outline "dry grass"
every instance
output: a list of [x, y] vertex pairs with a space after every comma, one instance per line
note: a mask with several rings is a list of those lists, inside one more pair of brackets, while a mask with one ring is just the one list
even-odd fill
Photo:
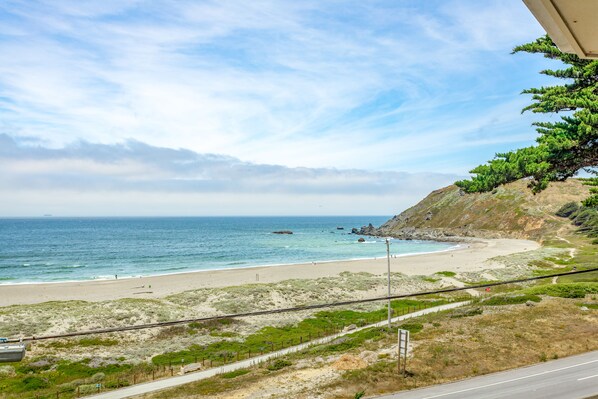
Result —
[[414, 336], [415, 349], [409, 363], [410, 377], [404, 379], [396, 376], [396, 363], [383, 361], [375, 364], [364, 370], [347, 373], [342, 379], [331, 385], [337, 392], [333, 398], [348, 397], [352, 393], [365, 389], [369, 395], [438, 383], [504, 370], [598, 349], [598, 311], [580, 311], [573, 300], [550, 298], [533, 307], [518, 305], [491, 309], [485, 308], [484, 314], [464, 319], [453, 319], [438, 315], [427, 318], [424, 330]]
[[[288, 357], [294, 365], [275, 372], [268, 371], [266, 366], [251, 369], [248, 373], [225, 382], [221, 376], [142, 397], [152, 398], [352, 398], [356, 392], [365, 390], [368, 396], [449, 381], [521, 366], [598, 349], [598, 310], [581, 311], [575, 299], [545, 298], [541, 303], [533, 307], [518, 305], [484, 308], [484, 314], [462, 318], [451, 318], [451, 312], [423, 317], [415, 321], [424, 325], [422, 331], [412, 335], [413, 351], [408, 367], [410, 374], [408, 378], [398, 377], [396, 369], [396, 332], [376, 334], [357, 349], [338, 353], [330, 346], [317, 347], [310, 351]], [[594, 303], [597, 299], [590, 296], [585, 301]]]

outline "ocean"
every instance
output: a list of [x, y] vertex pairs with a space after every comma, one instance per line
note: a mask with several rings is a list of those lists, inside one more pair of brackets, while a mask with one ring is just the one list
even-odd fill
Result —
[[[154, 275], [213, 269], [239, 268], [263, 265], [275, 265], [379, 257], [386, 257], [386, 246], [382, 238], [365, 237], [366, 243], [357, 243], [359, 236], [350, 234], [351, 228], [369, 224], [380, 226], [388, 217], [362, 216], [336, 217], [195, 217], [109, 218], [18, 218], [0, 219], [0, 284], [70, 281], [119, 278]], [[405, 241], [392, 239], [390, 252], [394, 255], [440, 251], [449, 249], [454, 244], [425, 241]], [[293, 235], [278, 235], [271, 232], [290, 229]]]

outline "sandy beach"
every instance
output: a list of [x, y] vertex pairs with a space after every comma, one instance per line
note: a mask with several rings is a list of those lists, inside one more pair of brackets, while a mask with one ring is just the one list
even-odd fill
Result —
[[[100, 301], [124, 298], [158, 298], [185, 291], [201, 288], [214, 288], [255, 283], [272, 283], [290, 279], [307, 279], [337, 276], [341, 272], [366, 272], [374, 274], [385, 274], [387, 269], [387, 258], [341, 261], [275, 266], [268, 266], [234, 269], [203, 271], [157, 276], [112, 280], [101, 280], [77, 282], [30, 284], [0, 285], [0, 306], [71, 300]], [[409, 275], [428, 275], [440, 271], [469, 272], [503, 266], [488, 260], [494, 257], [537, 249], [540, 245], [536, 242], [527, 240], [503, 239], [486, 240], [476, 239], [475, 242], [461, 243], [458, 249], [437, 253], [410, 255], [391, 259], [391, 272]]]

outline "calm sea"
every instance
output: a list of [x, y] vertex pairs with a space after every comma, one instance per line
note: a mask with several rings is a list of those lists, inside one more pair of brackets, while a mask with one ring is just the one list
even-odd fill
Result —
[[[377, 227], [389, 218], [368, 216], [364, 217], [201, 217], [137, 218], [58, 218], [0, 219], [0, 284], [100, 279], [174, 273], [189, 271], [312, 262], [332, 260], [381, 257], [386, 256], [386, 247], [383, 239], [366, 237], [366, 243], [357, 243], [358, 236], [350, 234], [351, 228], [371, 223]], [[392, 240], [391, 253], [398, 254], [429, 252], [448, 249], [452, 244], [423, 241], [408, 241]], [[292, 230], [294, 235], [271, 234], [278, 230]]]

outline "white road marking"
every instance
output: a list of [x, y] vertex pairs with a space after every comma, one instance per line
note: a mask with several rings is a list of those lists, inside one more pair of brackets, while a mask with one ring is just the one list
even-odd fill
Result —
[[577, 381], [580, 381], [592, 378], [598, 377], [598, 374], [590, 376], [589, 376], [577, 379]]
[[499, 385], [511, 382], [525, 379], [546, 374], [564, 370], [584, 365], [593, 363], [598, 362], [598, 360], [587, 361], [589, 362], [580, 363], [575, 365], [564, 367], [535, 374], [498, 382], [481, 386], [474, 387], [457, 391], [430, 396], [423, 398], [424, 399], [430, 399], [461, 393], [493, 386]]

